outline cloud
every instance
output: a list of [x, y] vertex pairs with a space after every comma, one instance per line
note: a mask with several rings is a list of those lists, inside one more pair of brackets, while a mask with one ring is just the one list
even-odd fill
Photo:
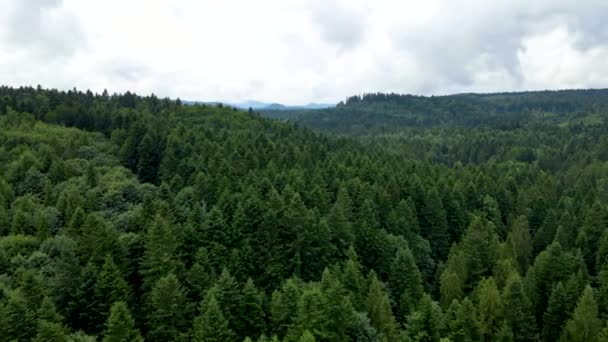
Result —
[[17, 50], [25, 49], [32, 55], [37, 55], [44, 58], [58, 58], [72, 55], [75, 51], [86, 46], [85, 37], [81, 29], [77, 15], [64, 6], [62, 0], [34, 0], [30, 1], [11, 1], [1, 7], [6, 9], [2, 39], [3, 45]]
[[576, 87], [605, 87], [608, 81], [608, 27], [605, 23], [608, 1], [540, 0], [535, 1], [435, 0], [420, 1], [406, 0], [264, 0], [255, 2], [242, 0], [185, 0], [170, 2], [160, 0], [102, 1], [54, 0], [0, 0], [0, 21], [6, 24], [0, 26], [0, 80], [11, 85], [37, 85], [68, 89], [74, 87], [100, 92], [105, 88], [112, 92], [128, 90], [187, 99], [233, 101], [253, 99], [289, 103], [336, 102], [352, 94], [381, 91], [423, 94], [440, 94], [475, 91], [495, 91]]
[[313, 21], [317, 26], [323, 39], [329, 43], [338, 45], [342, 49], [348, 49], [353, 47], [360, 43], [365, 33], [366, 21], [366, 13], [369, 9], [369, 5], [359, 1], [348, 1], [344, 0], [330, 1], [313, 1], [308, 4], [311, 17]]

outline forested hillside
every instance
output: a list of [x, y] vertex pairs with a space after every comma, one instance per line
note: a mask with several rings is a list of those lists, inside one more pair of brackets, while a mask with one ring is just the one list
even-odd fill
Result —
[[[379, 94], [353, 98], [335, 108], [304, 116], [298, 124], [356, 134], [359, 139], [338, 137], [222, 106], [186, 106], [177, 101], [148, 96], [0, 87], [0, 341], [285, 341], [608, 341], [608, 131], [605, 123], [608, 95], [603, 91], [529, 94], [520, 102], [509, 94], [435, 99]], [[424, 102], [428, 112], [398, 115], [388, 111], [403, 102]], [[381, 123], [378, 112], [400, 121]], [[374, 121], [367, 131], [366, 119]]]

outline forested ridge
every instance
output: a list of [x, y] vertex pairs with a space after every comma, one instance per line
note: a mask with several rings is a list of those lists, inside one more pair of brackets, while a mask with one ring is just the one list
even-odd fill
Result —
[[[0, 341], [307, 341], [608, 341], [608, 149], [604, 90], [546, 93], [493, 94], [491, 107], [481, 95], [463, 95], [453, 102], [425, 103], [429, 111], [405, 114], [406, 125], [385, 124], [381, 116], [411, 100], [408, 96], [377, 94], [351, 98], [334, 109], [316, 111], [318, 121], [286, 123], [224, 106], [184, 105], [180, 101], [137, 95], [0, 87]], [[367, 129], [356, 128], [358, 117], [356, 106], [374, 123]], [[331, 127], [336, 111], [342, 111], [343, 126]], [[349, 136], [342, 137], [301, 127], [303, 125]], [[516, 107], [517, 101], [542, 105]]]

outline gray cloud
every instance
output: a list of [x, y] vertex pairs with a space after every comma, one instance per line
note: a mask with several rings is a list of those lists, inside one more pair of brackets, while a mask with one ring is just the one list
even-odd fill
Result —
[[5, 48], [16, 49], [26, 49], [39, 56], [46, 59], [70, 56], [77, 50], [86, 46], [86, 37], [79, 24], [77, 16], [65, 8], [62, 0], [33, 0], [31, 1], [14, 1], [6, 14], [8, 19], [4, 28], [3, 40]]
[[342, 49], [347, 49], [352, 48], [361, 42], [365, 33], [366, 21], [365, 10], [364, 6], [359, 5], [354, 1], [349, 2], [341, 1], [317, 1], [312, 3], [310, 10], [310, 14], [312, 19], [318, 27], [324, 40], [332, 44], [335, 44]]

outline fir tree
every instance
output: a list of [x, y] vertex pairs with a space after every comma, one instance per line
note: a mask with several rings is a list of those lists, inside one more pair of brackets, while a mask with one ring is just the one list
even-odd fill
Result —
[[103, 342], [143, 342], [143, 339], [138, 330], [135, 328], [134, 323], [126, 303], [122, 301], [118, 301], [112, 305], [109, 316], [106, 323], [106, 328], [103, 334]]
[[202, 315], [197, 318], [194, 323], [193, 338], [193, 342], [226, 342], [237, 341], [234, 332], [229, 327], [229, 323], [224, 316], [215, 297], [212, 295], [207, 301], [205, 306], [202, 310]]
[[578, 342], [589, 341], [596, 341], [601, 333], [602, 327], [602, 323], [598, 316], [598, 308], [594, 298], [592, 287], [587, 286], [583, 292], [572, 315], [572, 317], [566, 324], [562, 333], [561, 340], [566, 341]]

